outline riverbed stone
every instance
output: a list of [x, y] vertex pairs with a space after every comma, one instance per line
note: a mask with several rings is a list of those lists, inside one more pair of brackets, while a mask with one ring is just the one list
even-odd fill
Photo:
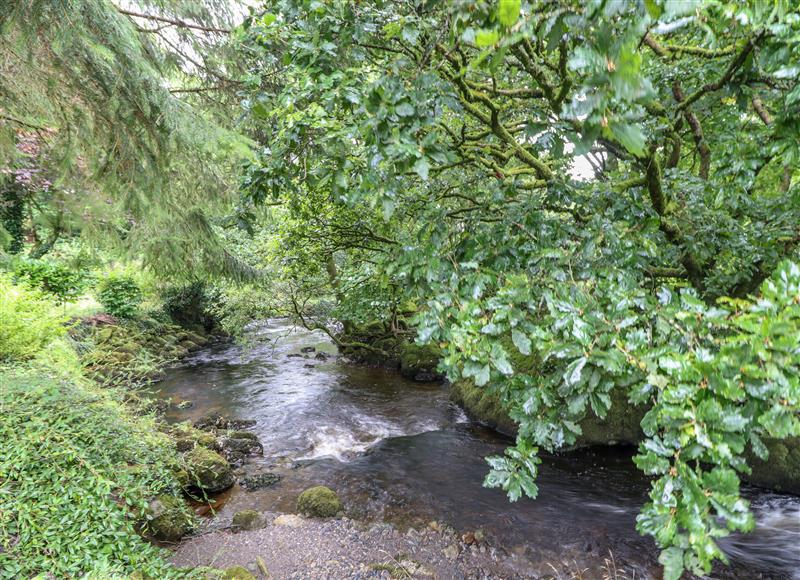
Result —
[[304, 518], [295, 514], [282, 514], [276, 518], [273, 522], [274, 525], [279, 526], [285, 526], [295, 528], [301, 527], [305, 525], [306, 521]]
[[460, 552], [459, 547], [454, 544], [450, 544], [441, 551], [447, 558], [451, 560], [455, 560], [458, 556]]
[[202, 446], [197, 446], [185, 454], [184, 458], [190, 478], [191, 485], [209, 493], [215, 493], [230, 488], [234, 483], [234, 478], [231, 466], [221, 455]]
[[239, 479], [239, 484], [244, 487], [249, 491], [253, 491], [277, 484], [281, 478], [278, 474], [270, 472], [265, 472], [246, 476]]
[[223, 580], [256, 580], [255, 576], [246, 568], [242, 566], [235, 566], [225, 569], [220, 579]]
[[[263, 447], [254, 434], [244, 432], [233, 431], [219, 439], [219, 443], [222, 449], [222, 453], [229, 462], [234, 465], [241, 465], [247, 456], [263, 455]], [[245, 435], [240, 434], [245, 433]]]
[[342, 504], [337, 494], [332, 490], [324, 486], [316, 486], [303, 491], [298, 498], [297, 503], [298, 510], [303, 514], [315, 517], [335, 517], [343, 508]]
[[256, 421], [251, 419], [231, 418], [220, 413], [211, 411], [202, 417], [194, 422], [193, 426], [197, 429], [206, 431], [225, 430], [239, 430], [248, 428], [255, 425]]
[[262, 528], [266, 526], [266, 519], [262, 514], [255, 510], [248, 509], [236, 513], [233, 517], [231, 527], [235, 531], [250, 531]]
[[152, 537], [158, 540], [174, 542], [179, 540], [183, 536], [191, 532], [196, 526], [194, 515], [187, 509], [183, 501], [176, 497], [168, 495], [160, 495], [149, 502], [147, 520], [147, 528]]

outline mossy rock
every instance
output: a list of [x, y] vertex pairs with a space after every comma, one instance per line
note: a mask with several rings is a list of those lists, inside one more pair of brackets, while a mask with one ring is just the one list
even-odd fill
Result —
[[468, 380], [461, 380], [451, 384], [450, 393], [451, 399], [465, 410], [470, 417], [504, 434], [514, 436], [517, 431], [517, 424], [512, 420], [503, 406], [499, 395], [489, 387], [478, 387]]
[[208, 338], [196, 332], [189, 331], [187, 334], [187, 338], [191, 340], [194, 343], [200, 346], [204, 346], [208, 344], [209, 340]]
[[170, 353], [172, 357], [180, 359], [186, 357], [189, 353], [188, 349], [180, 345], [176, 345], [170, 349]]
[[152, 537], [158, 540], [175, 542], [183, 536], [191, 532], [196, 526], [196, 521], [193, 513], [188, 510], [185, 504], [181, 499], [168, 495], [160, 495], [150, 502], [148, 509], [148, 519], [147, 528]]
[[238, 512], [233, 516], [232, 521], [231, 528], [236, 531], [250, 531], [263, 528], [266, 524], [266, 521], [263, 515], [257, 511], [249, 509]]
[[[635, 407], [629, 404], [624, 389], [616, 389], [611, 394], [613, 405], [604, 419], [598, 418], [590, 411], [580, 423], [583, 432], [576, 442], [575, 446], [623, 444], [637, 445], [642, 437], [640, 423], [647, 409]], [[451, 399], [458, 404], [473, 418], [504, 434], [516, 436], [518, 426], [505, 409], [498, 393], [490, 386], [478, 387], [470, 380], [461, 380], [451, 384]]]
[[173, 472], [175, 479], [180, 485], [183, 489], [184, 488], [188, 487], [190, 483], [190, 477], [188, 471], [184, 469], [175, 469]]
[[297, 501], [298, 510], [303, 514], [314, 517], [335, 517], [343, 508], [342, 504], [337, 494], [332, 490], [324, 486], [317, 486], [308, 489], [301, 493]]
[[189, 339], [184, 339], [180, 341], [179, 345], [184, 348], [189, 352], [193, 352], [199, 349], [200, 347], [198, 344]]
[[748, 463], [752, 468], [752, 474], [744, 477], [752, 484], [794, 494], [800, 494], [800, 437], [793, 437], [783, 440], [768, 439], [764, 441], [769, 453], [768, 460], [762, 460], [751, 454], [748, 458]]
[[110, 364], [123, 364], [128, 363], [134, 360], [135, 357], [132, 353], [121, 351], [110, 352], [106, 357]]
[[434, 381], [443, 379], [443, 375], [437, 371], [437, 366], [442, 355], [440, 348], [434, 344], [430, 344], [422, 346], [412, 343], [405, 343], [400, 349], [400, 371], [403, 376], [418, 381]]
[[258, 438], [256, 434], [249, 431], [232, 430], [227, 433], [228, 437], [232, 439], [247, 439], [255, 441], [258, 441]]
[[142, 346], [133, 341], [129, 340], [114, 348], [117, 353], [127, 353], [133, 355], [135, 355], [142, 350]]
[[222, 580], [256, 580], [255, 576], [248, 570], [242, 566], [234, 566], [224, 570], [220, 578]]
[[116, 327], [110, 326], [106, 326], [98, 331], [95, 336], [95, 343], [102, 344], [108, 342], [112, 339], [116, 331]]
[[208, 493], [214, 493], [230, 488], [234, 483], [234, 478], [231, 466], [220, 454], [199, 445], [184, 455], [184, 459], [189, 476], [191, 486], [196, 487]]

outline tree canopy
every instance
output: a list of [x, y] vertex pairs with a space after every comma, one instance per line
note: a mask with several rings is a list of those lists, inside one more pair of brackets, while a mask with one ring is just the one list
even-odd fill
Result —
[[[739, 473], [747, 471], [746, 453], [766, 454], [762, 438], [799, 435], [797, 267], [785, 260], [797, 257], [800, 132], [800, 13], [787, 2], [662, 1], [330, 2], [287, 0], [267, 3], [266, 12], [245, 25], [250, 40], [260, 53], [258, 71], [279, 76], [250, 94], [245, 104], [264, 148], [244, 179], [247, 202], [284, 204], [292, 218], [290, 255], [321, 268], [332, 259], [338, 284], [372, 289], [372, 302], [354, 292], [338, 306], [339, 317], [383, 315], [408, 298], [424, 305], [416, 319], [419, 341], [439, 343], [450, 378], [464, 377], [499, 394], [520, 426], [516, 447], [491, 460], [486, 485], [503, 487], [512, 499], [536, 495], [537, 449], [556, 449], [574, 442], [586, 413], [607, 414], [613, 389], [625, 389], [631, 404], [647, 407], [637, 465], [654, 478], [650, 501], [639, 517], [639, 529], [656, 537], [669, 579], [688, 569], [704, 573], [722, 554], [714, 539], [754, 525], [739, 491]], [[535, 372], [514, 367], [519, 355], [536, 361]]]

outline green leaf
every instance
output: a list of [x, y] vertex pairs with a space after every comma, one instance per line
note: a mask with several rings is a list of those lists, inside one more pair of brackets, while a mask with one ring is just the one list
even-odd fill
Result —
[[490, 369], [489, 365], [484, 365], [481, 369], [475, 376], [475, 384], [478, 386], [482, 386], [486, 385], [489, 381], [490, 377]]
[[684, 550], [675, 546], [671, 546], [660, 553], [658, 560], [664, 567], [664, 580], [679, 580], [683, 574], [684, 568]]
[[499, 0], [497, 11], [497, 17], [499, 22], [504, 26], [509, 27], [515, 24], [519, 17], [521, 6], [521, 0]]
[[415, 110], [414, 106], [407, 102], [403, 102], [395, 107], [395, 111], [399, 116], [404, 117], [409, 117], [415, 114]]
[[654, 20], [658, 20], [662, 12], [662, 8], [661, 7], [656, 0], [644, 0], [645, 7], [650, 17]]
[[415, 171], [421, 179], [426, 180], [428, 179], [429, 167], [429, 163], [426, 157], [425, 156], [418, 158], [413, 167]]
[[611, 134], [631, 153], [638, 156], [644, 154], [645, 137], [640, 127], [622, 122], [610, 123]]
[[563, 377], [566, 384], [572, 386], [576, 384], [581, 380], [583, 368], [584, 368], [587, 362], [587, 357], [581, 357], [574, 360], [568, 365]]
[[484, 47], [492, 46], [499, 40], [500, 36], [498, 32], [493, 30], [480, 30], [476, 32], [475, 40], [475, 44], [479, 47], [483, 48]]
[[516, 328], [512, 330], [512, 340], [514, 344], [521, 354], [526, 355], [531, 355], [531, 340], [526, 334]]

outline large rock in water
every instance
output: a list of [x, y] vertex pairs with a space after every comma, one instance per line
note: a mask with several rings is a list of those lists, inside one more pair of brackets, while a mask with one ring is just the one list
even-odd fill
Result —
[[234, 466], [238, 466], [242, 465], [247, 457], [257, 455], [263, 455], [263, 447], [255, 434], [245, 431], [229, 431], [219, 439], [222, 453], [227, 460]]
[[430, 344], [422, 346], [412, 343], [407, 343], [402, 345], [400, 352], [400, 371], [403, 376], [410, 379], [422, 382], [438, 381], [443, 379], [443, 375], [437, 371], [437, 366], [441, 357], [441, 351], [436, 345]]
[[193, 530], [196, 526], [196, 521], [193, 514], [187, 509], [182, 500], [176, 497], [167, 495], [161, 495], [152, 500], [148, 507], [147, 528], [152, 537], [158, 540], [175, 542]]
[[301, 493], [297, 501], [298, 510], [305, 515], [316, 517], [333, 517], [343, 509], [342, 504], [337, 494], [332, 490], [324, 486], [317, 486], [308, 489]]
[[204, 447], [197, 446], [183, 456], [189, 476], [190, 486], [198, 488], [207, 493], [215, 493], [229, 488], [235, 483], [231, 465], [219, 454]]
[[[624, 444], [637, 445], [643, 438], [640, 423], [647, 409], [643, 407], [635, 407], [628, 403], [624, 389], [612, 390], [612, 406], [605, 420], [590, 414], [580, 424], [583, 432], [575, 446]], [[750, 454], [747, 461], [752, 469], [752, 475], [741, 474], [741, 478], [754, 485], [800, 495], [800, 438], [795, 437], [780, 441], [768, 439], [764, 441], [770, 453], [766, 462]], [[451, 399], [462, 407], [469, 416], [507, 435], [516, 436], [518, 426], [509, 416], [496, 392], [490, 387], [476, 387], [471, 381], [463, 380], [451, 384]]]

